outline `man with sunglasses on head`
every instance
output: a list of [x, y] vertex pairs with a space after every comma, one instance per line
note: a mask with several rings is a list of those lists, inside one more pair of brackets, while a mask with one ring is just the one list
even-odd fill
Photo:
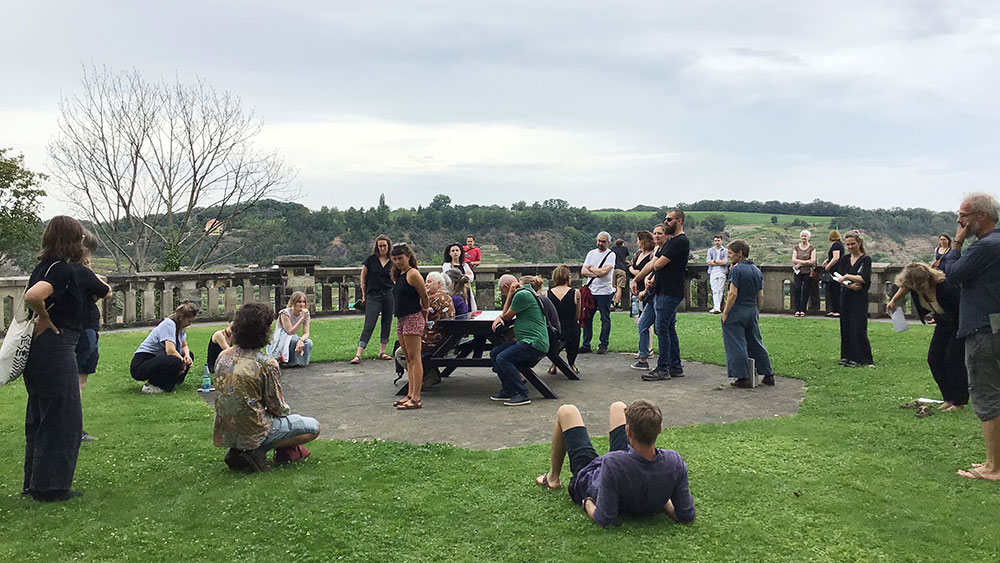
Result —
[[956, 473], [964, 478], [1000, 481], [1000, 231], [996, 228], [1000, 216], [1000, 204], [994, 196], [984, 193], [974, 193], [965, 197], [959, 208], [956, 234], [952, 241], [952, 249], [958, 254], [968, 236], [975, 234], [977, 238], [946, 271], [947, 282], [961, 286], [957, 337], [964, 340], [969, 389], [974, 411], [981, 421], [986, 448], [986, 461]]
[[[656, 316], [654, 330], [658, 337], [659, 351], [656, 368], [641, 377], [646, 381], [659, 381], [684, 376], [679, 351], [679, 342], [676, 331], [676, 313], [678, 305], [684, 298], [685, 273], [690, 251], [690, 243], [684, 232], [685, 213], [677, 208], [668, 212], [664, 222], [666, 234], [669, 238], [656, 254], [656, 258], [648, 263], [636, 278], [641, 278], [655, 271], [655, 289], [654, 308]], [[636, 292], [636, 283], [633, 278], [631, 291]]]

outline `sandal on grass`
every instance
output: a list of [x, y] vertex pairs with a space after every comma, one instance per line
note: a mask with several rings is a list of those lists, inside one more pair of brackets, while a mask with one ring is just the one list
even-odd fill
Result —
[[548, 483], [547, 473], [541, 475], [535, 480], [536, 484], [540, 486], [546, 490], [557, 490], [563, 488], [560, 486], [553, 486]]
[[408, 401], [405, 401], [397, 406], [397, 410], [413, 410], [422, 408], [422, 403], [419, 399], [415, 400], [411, 398], [408, 398]]
[[360, 356], [358, 355], [357, 355], [352, 359], [350, 360], [350, 364], [360, 364], [361, 360]]

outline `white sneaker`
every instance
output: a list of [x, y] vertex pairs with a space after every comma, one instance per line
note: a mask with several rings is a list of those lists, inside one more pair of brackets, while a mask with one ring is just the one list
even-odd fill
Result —
[[164, 390], [154, 385], [147, 383], [142, 387], [141, 392], [145, 394], [156, 394], [163, 393]]

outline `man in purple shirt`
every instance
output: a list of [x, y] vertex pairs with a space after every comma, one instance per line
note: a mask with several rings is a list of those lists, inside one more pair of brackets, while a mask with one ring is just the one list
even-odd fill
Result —
[[548, 472], [537, 477], [536, 483], [546, 489], [561, 489], [560, 475], [564, 459], [568, 453], [572, 477], [568, 486], [571, 499], [582, 506], [589, 517], [602, 527], [617, 523], [619, 515], [645, 515], [664, 512], [676, 522], [691, 523], [695, 518], [695, 510], [689, 489], [686, 465], [676, 451], [655, 448], [655, 441], [661, 430], [662, 416], [659, 407], [643, 400], [638, 400], [627, 406], [622, 401], [611, 404], [609, 417], [610, 451], [599, 457], [593, 447], [579, 410], [574, 405], [563, 405], [559, 408], [551, 442], [550, 467]]

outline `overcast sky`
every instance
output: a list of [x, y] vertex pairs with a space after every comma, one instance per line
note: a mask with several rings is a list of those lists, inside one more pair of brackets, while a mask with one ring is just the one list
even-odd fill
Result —
[[[592, 208], [671, 204], [702, 199], [825, 200], [868, 207], [922, 207], [954, 211], [964, 191], [996, 191], [1000, 163], [1000, 3], [993, 1], [833, 2], [747, 1], [489, 2], [248, 2], [85, 2], [4, 2], [0, 52], [0, 145], [23, 153], [31, 169], [46, 170], [46, 146], [56, 133], [59, 97], [79, 94], [83, 63], [138, 70], [148, 79], [202, 80], [238, 95], [266, 121], [257, 145], [279, 151], [295, 168], [306, 206], [373, 206], [383, 191], [390, 207], [426, 205], [436, 193], [447, 193], [455, 204], [501, 204], [559, 198]], [[47, 217], [66, 209], [52, 197], [41, 214]]]

